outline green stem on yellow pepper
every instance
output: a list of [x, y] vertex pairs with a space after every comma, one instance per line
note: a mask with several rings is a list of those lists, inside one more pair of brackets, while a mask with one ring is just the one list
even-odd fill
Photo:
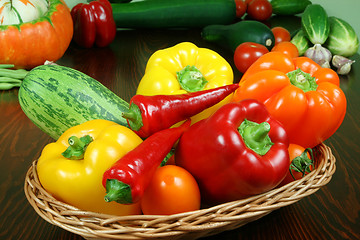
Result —
[[273, 144], [268, 134], [270, 131], [270, 124], [266, 122], [258, 123], [250, 121], [246, 119], [240, 124], [239, 128], [239, 132], [243, 139], [247, 147], [254, 151], [255, 152], [260, 155], [265, 155], [270, 149]]
[[295, 70], [290, 72], [289, 72], [286, 74], [290, 80], [291, 84], [301, 89], [305, 92], [310, 91], [314, 91], [316, 90], [318, 86], [315, 80], [315, 78], [310, 75], [310, 74], [303, 71], [299, 68]]
[[88, 145], [93, 141], [92, 137], [88, 135], [86, 135], [80, 138], [73, 136], [69, 137], [68, 142], [70, 146], [61, 154], [66, 158], [74, 160], [79, 160], [84, 158], [84, 154]]
[[189, 65], [184, 68], [176, 73], [177, 74], [177, 78], [181, 87], [185, 90], [189, 92], [192, 92], [199, 91], [203, 90], [205, 86], [208, 82], [204, 77], [200, 70], [198, 69], [194, 66], [189, 66]]

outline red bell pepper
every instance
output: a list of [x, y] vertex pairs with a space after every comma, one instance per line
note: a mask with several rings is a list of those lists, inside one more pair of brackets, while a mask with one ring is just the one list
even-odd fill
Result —
[[71, 15], [73, 20], [74, 27], [74, 31], [73, 40], [79, 45], [83, 47], [89, 48], [95, 45], [99, 47], [104, 47], [110, 44], [114, 40], [116, 33], [116, 25], [113, 16], [111, 4], [108, 0], [95, 0], [88, 3], [80, 3], [74, 6], [71, 11]]
[[106, 190], [107, 194], [104, 200], [108, 202], [115, 201], [122, 204], [129, 204], [138, 202], [142, 196], [156, 170], [184, 131], [189, 127], [191, 121], [189, 120], [178, 127], [166, 129], [153, 134], [134, 149], [126, 154], [120, 159], [109, 169], [103, 174], [103, 179], [102, 183]]
[[289, 144], [287, 135], [281, 124], [275, 119], [271, 117], [263, 104], [253, 99], [248, 99], [240, 102], [235, 102], [227, 104], [218, 109], [213, 115], [192, 125], [181, 137], [175, 151], [175, 158], [176, 164], [186, 169], [195, 177], [199, 184], [204, 202], [217, 203], [235, 200], [265, 192], [277, 186], [283, 179], [287, 173], [290, 165], [288, 149]]
[[177, 123], [191, 117], [216, 104], [222, 100], [237, 89], [240, 85], [236, 84], [231, 84], [212, 89], [205, 90], [176, 95], [156, 95], [152, 96], [136, 95], [130, 100], [130, 105], [129, 112], [123, 113], [123, 117], [126, 118], [131, 129], [139, 135], [140, 137], [145, 138], [158, 131], [168, 128]]

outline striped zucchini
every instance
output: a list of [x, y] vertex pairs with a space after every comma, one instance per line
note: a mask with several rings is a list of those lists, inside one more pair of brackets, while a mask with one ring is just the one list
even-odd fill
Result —
[[41, 65], [31, 70], [24, 79], [20, 87], [18, 96], [20, 105], [23, 111], [33, 123], [50, 136], [56, 140], [61, 136], [64, 131], [71, 127], [93, 119], [104, 119], [113, 121], [128, 127], [126, 120], [121, 116], [122, 112], [128, 110], [129, 104], [99, 82], [85, 74], [72, 68], [56, 65]]
[[313, 44], [324, 44], [327, 39], [329, 35], [330, 29], [330, 24], [328, 18], [328, 16], [325, 10], [321, 5], [317, 4], [312, 4], [307, 6], [301, 18], [301, 20], [302, 28], [305, 34], [308, 38]]

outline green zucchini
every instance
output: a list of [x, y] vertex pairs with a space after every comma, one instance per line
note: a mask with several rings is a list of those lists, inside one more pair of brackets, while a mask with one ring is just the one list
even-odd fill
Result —
[[104, 119], [113, 121], [124, 126], [128, 126], [126, 120], [121, 116], [123, 112], [128, 110], [129, 104], [99, 82], [87, 75], [74, 69], [57, 65], [41, 65], [31, 70], [25, 77], [20, 86], [18, 97], [21, 108], [30, 120], [44, 132], [56, 140], [61, 136], [64, 131], [71, 127], [93, 119]]
[[212, 24], [231, 24], [236, 18], [236, 8], [234, 0], [143, 0], [141, 1], [132, 1], [129, 3], [113, 3], [112, 6], [114, 19], [118, 28], [200, 28]]
[[233, 24], [227, 25], [211, 25], [204, 27], [201, 33], [203, 39], [207, 41], [216, 43], [232, 50], [233, 52], [241, 43], [248, 42], [252, 42], [261, 44], [266, 46], [270, 51], [274, 45], [275, 41], [274, 36], [270, 28], [264, 24], [258, 21], [250, 20], [245, 20]]
[[355, 31], [351, 25], [347, 22], [339, 18], [331, 16], [329, 17], [330, 27], [330, 33], [328, 38], [324, 46], [330, 50], [333, 55], [340, 55], [344, 57], [349, 57], [355, 54], [359, 47], [359, 39]]
[[271, 0], [272, 10], [273, 14], [280, 15], [295, 15], [301, 13], [303, 13], [307, 6], [313, 3], [309, 0]]
[[330, 32], [330, 24], [328, 18], [328, 16], [325, 10], [321, 5], [317, 4], [312, 4], [307, 6], [301, 18], [302, 28], [305, 34], [312, 44], [324, 44], [328, 37]]

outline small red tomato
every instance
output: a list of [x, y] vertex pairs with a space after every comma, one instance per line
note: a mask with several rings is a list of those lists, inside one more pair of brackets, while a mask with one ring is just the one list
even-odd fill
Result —
[[150, 215], [167, 215], [196, 210], [200, 209], [200, 204], [201, 200], [199, 187], [195, 179], [188, 171], [181, 167], [174, 165], [166, 165], [166, 166], [158, 168], [143, 196], [141, 200], [141, 207], [143, 214]]
[[281, 182], [279, 186], [282, 186], [287, 184], [295, 180], [301, 179], [304, 175], [309, 173], [314, 168], [312, 156], [312, 150], [310, 149], [306, 149], [299, 145], [290, 143], [288, 148], [289, 154], [290, 163], [290, 167], [289, 171], [282, 182]]
[[253, 0], [248, 3], [247, 10], [249, 17], [255, 20], [262, 21], [266, 20], [270, 18], [272, 14], [272, 7], [271, 3], [267, 0]]
[[290, 32], [286, 29], [282, 27], [278, 26], [279, 27], [274, 27], [270, 30], [273, 32], [275, 39], [275, 46], [278, 43], [286, 41], [290, 41], [291, 40], [291, 36]]
[[236, 8], [236, 17], [239, 18], [243, 17], [243, 16], [246, 12], [247, 6], [246, 2], [243, 0], [235, 0]]
[[236, 49], [234, 55], [234, 62], [236, 67], [241, 73], [245, 73], [246, 70], [259, 58], [266, 53], [270, 52], [269, 51], [264, 45], [256, 43], [248, 42], [247, 42], [240, 44]]
[[281, 52], [288, 55], [292, 58], [298, 57], [299, 55], [298, 49], [293, 43], [286, 41], [276, 44], [271, 50], [273, 52]]

